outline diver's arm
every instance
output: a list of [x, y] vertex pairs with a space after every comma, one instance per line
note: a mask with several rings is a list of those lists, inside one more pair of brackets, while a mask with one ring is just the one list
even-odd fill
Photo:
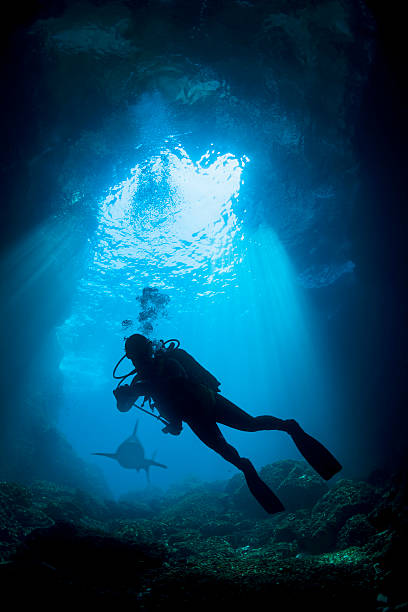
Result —
[[[133, 378], [130, 384], [130, 386], [132, 389], [136, 387], [143, 379], [140, 374], [136, 374]], [[127, 386], [126, 384], [125, 386]]]
[[167, 426], [162, 429], [163, 434], [164, 433], [169, 433], [173, 435], [178, 435], [181, 433], [182, 429], [182, 421], [179, 419], [176, 420], [173, 420], [169, 422]]
[[[161, 376], [164, 381], [172, 386], [177, 385], [179, 381], [183, 381], [187, 379], [187, 374], [181, 364], [174, 359], [166, 357], [161, 364]], [[164, 433], [169, 433], [173, 435], [179, 435], [182, 430], [182, 419], [176, 414], [171, 414], [167, 407], [165, 417], [169, 424], [161, 430]]]

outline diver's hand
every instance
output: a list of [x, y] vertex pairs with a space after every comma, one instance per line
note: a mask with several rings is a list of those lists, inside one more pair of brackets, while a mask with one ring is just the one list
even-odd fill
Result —
[[169, 423], [167, 426], [162, 429], [162, 432], [167, 434], [168, 433], [172, 434], [173, 435], [178, 435], [182, 432], [182, 427], [181, 423]]
[[130, 389], [129, 385], [126, 384], [119, 387], [113, 390], [114, 395], [117, 400], [127, 398], [129, 398], [130, 393]]
[[128, 385], [123, 385], [113, 390], [113, 393], [117, 402], [117, 406], [118, 410], [122, 412], [126, 412], [130, 410], [136, 400], [138, 396]]
[[128, 384], [124, 384], [118, 387], [113, 390], [113, 394], [114, 394], [116, 398], [116, 396], [124, 391], [128, 391], [129, 390], [129, 386]]

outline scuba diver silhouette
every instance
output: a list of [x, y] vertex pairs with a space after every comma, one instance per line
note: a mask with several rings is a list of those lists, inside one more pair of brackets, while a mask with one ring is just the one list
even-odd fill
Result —
[[[261, 479], [249, 459], [241, 457], [236, 449], [226, 441], [217, 424], [225, 425], [238, 430], [251, 432], [267, 430], [279, 430], [289, 434], [302, 455], [321, 477], [328, 480], [343, 468], [330, 452], [319, 442], [305, 432], [294, 419], [284, 420], [268, 415], [253, 417], [219, 393], [220, 382], [190, 355], [172, 340], [163, 343], [155, 350], [151, 341], [141, 334], [134, 334], [125, 340], [125, 354], [116, 365], [113, 376], [121, 381], [113, 392], [117, 402], [117, 408], [122, 412], [128, 412], [139, 397], [144, 396], [144, 403], [148, 400], [151, 408], [159, 411], [160, 417], [156, 417], [165, 424], [163, 432], [177, 435], [181, 433], [183, 420], [201, 441], [243, 472], [248, 488], [266, 512], [271, 514], [282, 511], [284, 507], [279, 499]], [[126, 357], [131, 360], [135, 369], [124, 376], [114, 376], [118, 365]], [[125, 378], [135, 373], [130, 385], [122, 384]]]

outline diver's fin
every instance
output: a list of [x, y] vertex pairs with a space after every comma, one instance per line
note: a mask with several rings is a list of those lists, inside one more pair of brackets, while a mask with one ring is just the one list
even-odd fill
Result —
[[272, 514], [286, 510], [279, 499], [267, 485], [262, 480], [257, 473], [254, 467], [250, 461], [242, 458], [243, 463], [245, 460], [245, 468], [243, 472], [249, 489], [252, 494], [267, 513]]
[[319, 442], [314, 438], [305, 432], [296, 421], [288, 423], [287, 431], [291, 436], [297, 448], [306, 460], [324, 480], [329, 480], [338, 472], [342, 469], [341, 465], [333, 455]]

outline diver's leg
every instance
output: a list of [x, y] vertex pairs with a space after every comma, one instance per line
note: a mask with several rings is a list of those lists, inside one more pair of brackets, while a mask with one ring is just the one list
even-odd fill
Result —
[[286, 426], [287, 421], [268, 415], [254, 417], [247, 413], [222, 395], [217, 395], [215, 402], [215, 416], [217, 422], [239, 430], [251, 432], [267, 430], [278, 430], [287, 431]]
[[215, 416], [217, 422], [242, 431], [278, 430], [287, 432], [292, 438], [299, 451], [310, 465], [315, 469], [322, 478], [328, 480], [341, 470], [341, 465], [335, 458], [321, 443], [305, 432], [294, 419], [283, 420], [273, 416], [266, 415], [253, 417], [221, 395], [217, 395], [215, 406]]
[[187, 423], [200, 440], [210, 448], [219, 454], [226, 460], [234, 465], [243, 472], [249, 489], [265, 511], [271, 514], [278, 512], [283, 511], [284, 507], [277, 497], [261, 479], [249, 459], [245, 458], [241, 458], [238, 452], [232, 445], [228, 444], [215, 422], [200, 422], [188, 420]]
[[232, 445], [228, 444], [215, 422], [201, 422], [189, 420], [187, 423], [198, 438], [205, 444], [239, 469], [243, 471], [243, 465], [242, 460], [237, 450]]

